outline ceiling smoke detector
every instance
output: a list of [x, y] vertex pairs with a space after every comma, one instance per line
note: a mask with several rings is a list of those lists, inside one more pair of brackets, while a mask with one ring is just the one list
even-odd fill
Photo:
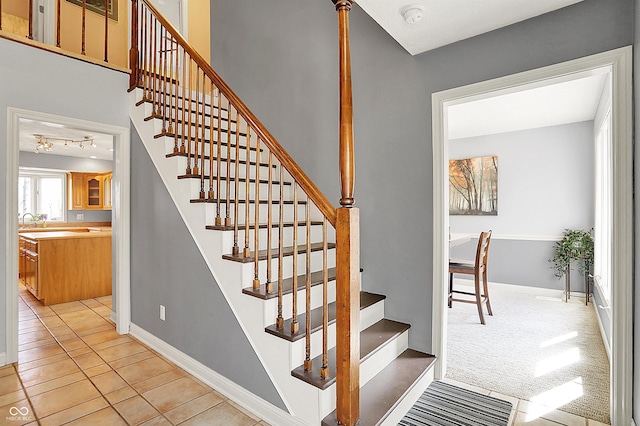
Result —
[[404, 7], [401, 11], [403, 17], [408, 24], [414, 24], [418, 22], [423, 18], [424, 12], [424, 7], [420, 5], [412, 5]]

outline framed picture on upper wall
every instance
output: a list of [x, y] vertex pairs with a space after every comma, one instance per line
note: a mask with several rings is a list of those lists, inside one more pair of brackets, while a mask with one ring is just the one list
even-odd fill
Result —
[[[98, 14], [104, 17], [105, 11], [105, 2], [108, 2], [108, 14], [109, 18], [115, 21], [118, 21], [118, 0], [86, 0], [86, 8], [87, 10]], [[82, 7], [83, 3], [83, 0], [65, 0], [68, 2]]]
[[497, 156], [488, 156], [449, 161], [449, 214], [454, 215], [497, 215], [497, 182], [498, 165]]

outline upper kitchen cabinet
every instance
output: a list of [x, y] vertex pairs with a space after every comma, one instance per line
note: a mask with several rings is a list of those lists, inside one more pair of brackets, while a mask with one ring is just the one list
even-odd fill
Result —
[[68, 190], [69, 206], [69, 210], [111, 210], [112, 206], [111, 197], [112, 173], [110, 170], [109, 172], [97, 173], [69, 172], [68, 176], [69, 192]]

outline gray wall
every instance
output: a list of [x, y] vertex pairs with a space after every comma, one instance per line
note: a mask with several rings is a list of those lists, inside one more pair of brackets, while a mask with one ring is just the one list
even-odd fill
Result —
[[[36, 154], [32, 152], [21, 151], [19, 154], [19, 165], [22, 167], [31, 167], [42, 168], [65, 171], [90, 172], [103, 172], [113, 170], [113, 161], [102, 160], [69, 156], [42, 154]], [[67, 222], [111, 222], [112, 215], [110, 210], [67, 210]], [[77, 214], [82, 214], [84, 218], [78, 219]]]
[[[0, 38], [0, 109], [0, 188], [0, 241], [6, 241], [6, 229], [4, 225], [8, 219], [5, 214], [6, 187], [7, 129], [7, 107], [15, 107], [125, 127], [129, 125], [128, 110], [128, 95], [125, 89], [128, 85], [128, 75], [80, 61], [53, 54]], [[5, 342], [6, 318], [4, 296], [0, 305], [0, 353], [6, 351]], [[0, 271], [6, 271], [6, 255], [3, 245], [0, 249]], [[0, 296], [5, 294], [6, 284], [4, 272], [0, 275]]]
[[566, 228], [590, 230], [594, 225], [594, 154], [593, 121], [453, 140], [449, 144], [449, 159], [458, 159], [498, 155], [498, 216], [472, 216], [450, 215], [451, 232], [478, 233], [482, 230], [492, 229], [495, 234], [531, 237], [561, 236]]
[[[594, 165], [593, 121], [453, 140], [449, 143], [449, 159], [458, 159], [494, 155], [498, 155], [498, 216], [450, 216], [451, 232], [478, 234], [482, 230], [493, 230], [493, 236], [490, 249], [489, 279], [494, 282], [554, 289], [564, 289], [564, 281], [556, 278], [548, 260], [553, 256], [555, 244], [549, 237], [560, 237], [566, 228], [590, 230], [593, 226], [594, 202]], [[474, 259], [477, 239], [451, 250], [451, 257]], [[584, 291], [584, 278], [576, 270], [572, 274], [572, 291]]]
[[[429, 52], [412, 57], [355, 4], [351, 16], [351, 29], [356, 151], [356, 201], [361, 210], [361, 265], [364, 269], [363, 283], [367, 290], [386, 294], [386, 313], [388, 317], [412, 324], [410, 346], [420, 350], [431, 351], [432, 247], [432, 195], [431, 93], [565, 61], [631, 44], [633, 40], [633, 0], [586, 0], [578, 4]], [[338, 201], [338, 50], [336, 13], [330, 1], [297, 2], [285, 0], [258, 2], [251, 0], [212, 0], [212, 65], [262, 121], [331, 200]]]
[[[285, 406], [232, 312], [193, 240], [133, 126], [131, 147], [132, 175], [131, 208], [131, 296], [132, 322], [248, 390], [286, 411]], [[159, 307], [162, 303], [166, 308], [166, 321], [159, 321]]]

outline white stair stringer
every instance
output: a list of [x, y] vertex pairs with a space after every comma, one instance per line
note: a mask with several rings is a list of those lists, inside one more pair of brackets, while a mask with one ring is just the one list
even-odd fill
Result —
[[177, 179], [175, 164], [166, 158], [165, 144], [153, 137], [161, 131], [160, 119], [145, 121], [145, 105], [136, 108], [136, 101], [141, 98], [140, 89], [130, 92], [130, 117], [146, 149], [165, 185], [173, 201], [234, 314], [288, 410], [295, 423], [303, 425], [319, 425], [324, 416], [335, 408], [335, 398], [331, 398], [327, 407], [327, 397], [322, 395], [322, 391], [292, 376], [290, 365], [290, 342], [274, 337], [264, 331], [263, 301], [242, 294], [240, 283], [248, 283], [254, 277], [246, 275], [249, 268], [243, 268], [242, 264], [221, 259], [231, 245], [223, 245], [223, 240], [228, 240], [228, 232], [212, 232], [205, 229], [207, 224], [205, 210], [201, 204], [191, 203], [188, 194], [190, 183]]

